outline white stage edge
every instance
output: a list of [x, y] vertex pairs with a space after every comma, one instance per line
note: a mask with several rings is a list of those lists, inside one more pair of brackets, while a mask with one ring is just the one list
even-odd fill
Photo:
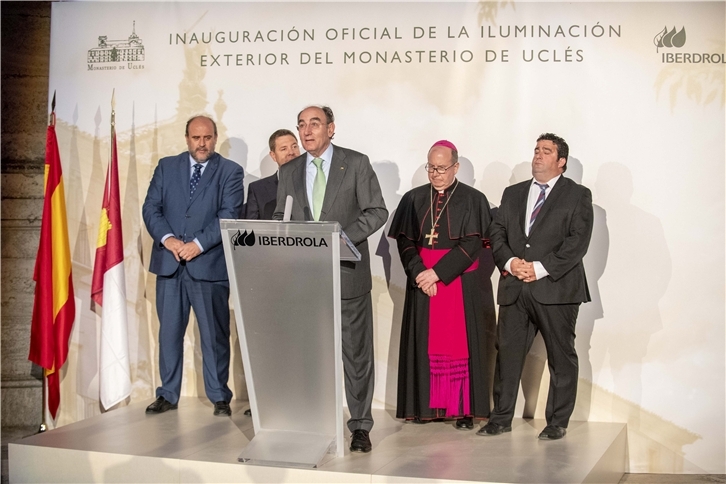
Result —
[[559, 441], [538, 441], [537, 435], [545, 425], [545, 421], [516, 419], [511, 433], [496, 437], [479, 437], [472, 431], [455, 430], [453, 423], [406, 424], [392, 417], [390, 411], [374, 410], [375, 427], [371, 433], [373, 451], [368, 454], [351, 454], [347, 450], [343, 458], [330, 458], [319, 469], [299, 469], [246, 465], [238, 462], [237, 457], [253, 435], [251, 418], [243, 416], [243, 402], [232, 402], [232, 418], [212, 416], [212, 404], [200, 398], [182, 398], [178, 410], [159, 415], [145, 415], [145, 404], [139, 403], [9, 444], [9, 475], [11, 483], [47, 482], [222, 483], [279, 482], [341, 483], [463, 482], [514, 483], [618, 483], [627, 468], [627, 437], [625, 423], [571, 422], [566, 437]]

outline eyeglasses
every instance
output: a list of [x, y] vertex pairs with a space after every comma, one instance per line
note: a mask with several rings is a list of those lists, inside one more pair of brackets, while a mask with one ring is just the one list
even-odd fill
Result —
[[453, 167], [459, 163], [457, 162], [447, 167], [436, 167], [427, 163], [423, 166], [428, 173], [432, 173], [436, 172], [441, 175], [445, 174], [447, 170]]
[[297, 126], [298, 131], [302, 131], [303, 130], [307, 127], [309, 127], [313, 130], [317, 130], [328, 124], [329, 123], [323, 123], [319, 121], [315, 120], [314, 120], [307, 124], [303, 123], [305, 122], [300, 122]]

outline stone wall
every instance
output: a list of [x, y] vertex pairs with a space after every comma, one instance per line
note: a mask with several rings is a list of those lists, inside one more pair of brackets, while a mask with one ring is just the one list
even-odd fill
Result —
[[42, 418], [42, 399], [40, 374], [27, 359], [28, 355], [34, 289], [33, 274], [35, 255], [37, 251], [43, 199], [43, 177], [48, 104], [51, 2], [2, 2], [0, 9], [2, 20], [1, 84], [2, 88], [1, 135], [1, 225], [2, 281], [1, 285], [2, 333], [1, 389], [2, 397], [2, 427], [38, 426]]

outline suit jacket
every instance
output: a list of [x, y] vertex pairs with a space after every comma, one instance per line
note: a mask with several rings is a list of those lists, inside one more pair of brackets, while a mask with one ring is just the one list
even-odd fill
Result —
[[243, 169], [233, 161], [224, 158], [216, 153], [211, 156], [194, 193], [190, 201], [190, 156], [187, 151], [175, 156], [160, 159], [153, 175], [142, 210], [145, 224], [154, 241], [149, 270], [156, 275], [169, 276], [176, 272], [180, 264], [161, 242], [162, 237], [170, 233], [186, 243], [198, 239], [204, 251], [185, 265], [193, 278], [208, 281], [223, 281], [228, 279], [221, 237], [220, 219], [240, 219], [243, 200]]
[[256, 181], [248, 185], [248, 196], [244, 218], [258, 220], [272, 220], [275, 211], [278, 181], [278, 175], [276, 173], [268, 177]]
[[590, 190], [563, 176], [557, 182], [546, 199], [528, 236], [525, 235], [526, 209], [531, 180], [505, 188], [499, 209], [490, 229], [490, 239], [495, 262], [501, 273], [498, 289], [498, 304], [507, 305], [515, 303], [525, 283], [503, 270], [506, 263], [513, 256], [529, 261], [540, 261], [549, 274], [546, 278], [529, 283], [533, 297], [542, 304], [561, 304], [589, 302], [590, 296], [582, 260], [588, 249], [593, 226], [592, 196]]
[[[367, 238], [386, 223], [388, 214], [378, 180], [367, 156], [352, 150], [333, 145], [333, 152], [320, 219], [322, 221], [337, 221], [361, 254], [361, 262], [341, 261], [341, 298], [350, 299], [364, 295], [372, 289], [372, 283], [370, 269], [370, 258]], [[291, 220], [312, 221], [313, 216], [307, 196], [306, 183], [306, 152], [300, 156], [280, 167], [276, 209], [274, 215], [274, 219], [282, 219], [287, 195], [293, 196], [293, 206]]]

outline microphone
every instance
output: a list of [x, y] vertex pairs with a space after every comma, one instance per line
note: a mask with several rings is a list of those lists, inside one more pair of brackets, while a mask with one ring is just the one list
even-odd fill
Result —
[[291, 218], [291, 215], [293, 203], [293, 199], [291, 195], [287, 195], [285, 203], [284, 213], [282, 222], [289, 222]]

